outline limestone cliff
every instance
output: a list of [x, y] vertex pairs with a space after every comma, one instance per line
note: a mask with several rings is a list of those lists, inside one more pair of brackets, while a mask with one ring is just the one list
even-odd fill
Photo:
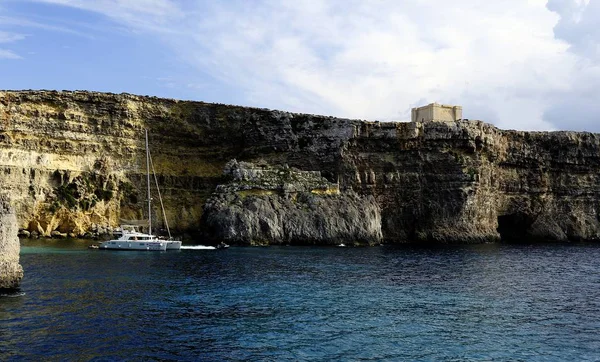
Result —
[[355, 192], [358, 197], [373, 196], [381, 210], [381, 224], [384, 240], [391, 242], [417, 241], [466, 242], [528, 238], [566, 240], [597, 240], [600, 236], [599, 214], [600, 186], [600, 138], [597, 134], [565, 132], [522, 132], [501, 130], [480, 121], [381, 123], [213, 104], [146, 97], [86, 92], [0, 91], [0, 186], [12, 193], [20, 228], [47, 235], [54, 231], [81, 235], [92, 230], [103, 230], [117, 226], [118, 217], [130, 218], [141, 217], [144, 201], [144, 165], [143, 128], [149, 128], [151, 149], [170, 221], [177, 230], [192, 232], [202, 229], [203, 206], [219, 184], [224, 184], [222, 170], [230, 159], [275, 165], [288, 165], [304, 171], [318, 171], [343, 192]]
[[274, 244], [314, 244], [329, 245], [352, 244], [378, 244], [382, 238], [380, 209], [372, 196], [359, 196], [352, 191], [340, 192], [338, 186], [321, 177], [320, 172], [310, 172], [281, 167], [260, 166], [244, 162], [239, 163], [234, 160], [226, 165], [225, 172], [228, 183], [217, 186], [217, 192], [205, 203], [203, 220], [209, 237], [235, 244], [263, 245]]
[[479, 121], [462, 120], [455, 122], [438, 122], [383, 124], [366, 124], [351, 142], [347, 150], [346, 163], [357, 172], [355, 179], [345, 178], [346, 183], [362, 192], [375, 194], [383, 207], [384, 236], [389, 239], [472, 242], [497, 240], [501, 235], [503, 239], [597, 240], [600, 235], [600, 225], [598, 221], [598, 203], [600, 199], [600, 181], [598, 174], [600, 163], [600, 136], [588, 133], [560, 132], [528, 132], [504, 131]]
[[23, 271], [19, 261], [20, 246], [17, 234], [17, 221], [14, 213], [10, 205], [9, 198], [5, 194], [0, 194], [0, 290], [13, 289], [17, 289], [23, 276]]

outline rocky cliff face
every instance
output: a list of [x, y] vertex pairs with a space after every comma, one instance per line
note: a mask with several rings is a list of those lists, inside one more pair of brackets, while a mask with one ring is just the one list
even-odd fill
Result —
[[17, 235], [17, 221], [14, 213], [10, 205], [9, 199], [6, 195], [0, 194], [0, 290], [14, 289], [18, 288], [20, 282], [23, 276], [23, 270], [19, 263], [20, 244]]
[[395, 124], [365, 124], [349, 145], [345, 163], [357, 171], [356, 178], [344, 177], [346, 184], [364, 193], [374, 193], [383, 207], [384, 237], [396, 240], [421, 240], [455, 242], [475, 242], [507, 239], [596, 240], [600, 235], [600, 226], [598, 222], [599, 180], [597, 172], [600, 166], [600, 138], [596, 134], [567, 132], [529, 132], [503, 131], [479, 121], [460, 121], [454, 122], [399, 123]]
[[226, 165], [225, 173], [228, 183], [217, 186], [217, 192], [205, 203], [203, 220], [209, 237], [231, 243], [249, 245], [292, 244], [298, 245], [309, 244], [331, 245], [350, 244], [376, 244], [382, 240], [380, 209], [372, 196], [359, 196], [352, 191], [340, 192], [338, 186], [321, 177], [320, 172], [302, 171], [285, 167], [260, 166], [244, 162], [239, 163], [234, 160]]
[[80, 234], [117, 226], [118, 218], [140, 218], [145, 200], [143, 128], [149, 129], [151, 150], [169, 219], [178, 231], [194, 231], [202, 229], [203, 206], [219, 184], [224, 184], [222, 170], [230, 159], [275, 165], [288, 165], [304, 171], [318, 171], [343, 192], [355, 192], [358, 197], [373, 196], [381, 210], [381, 224], [384, 240], [394, 242], [414, 241], [475, 242], [516, 238], [594, 240], [600, 237], [598, 209], [600, 197], [600, 137], [591, 133], [503, 131], [479, 121], [392, 123], [369, 122], [222, 105], [134, 96], [83, 92], [0, 92], [0, 184], [13, 195], [20, 228], [47, 235], [53, 232]]
[[[242, 124], [223, 115], [236, 112], [223, 106], [133, 96], [80, 92], [0, 92], [0, 184], [13, 195], [20, 228], [47, 236], [56, 231], [82, 236], [89, 231], [101, 232], [117, 226], [119, 217], [130, 219], [146, 217], [142, 214], [145, 201], [145, 161], [144, 128], [150, 129], [150, 147], [171, 226], [181, 231], [198, 229], [203, 200], [212, 193], [226, 161], [237, 155], [240, 146], [235, 139]], [[153, 217], [162, 224], [162, 217], [158, 214]]]

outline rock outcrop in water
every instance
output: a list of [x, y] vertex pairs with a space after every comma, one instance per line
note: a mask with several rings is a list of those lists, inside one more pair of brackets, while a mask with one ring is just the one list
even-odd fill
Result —
[[404, 123], [381, 123], [232, 106], [146, 97], [86, 92], [13, 91], [0, 93], [0, 184], [12, 194], [20, 228], [35, 235], [99, 233], [116, 226], [119, 218], [140, 218], [144, 203], [144, 159], [143, 128], [149, 128], [153, 158], [171, 226], [181, 232], [196, 232], [205, 228], [202, 215], [204, 204], [223, 181], [221, 171], [230, 159], [278, 166], [288, 165], [303, 171], [320, 172], [329, 182], [337, 184], [342, 195], [373, 198], [381, 210], [381, 228], [385, 241], [481, 242], [508, 239], [597, 240], [600, 236], [600, 138], [598, 134], [569, 132], [524, 132], [500, 130], [480, 121], [431, 121]]
[[340, 192], [337, 184], [330, 183], [316, 171], [302, 171], [287, 167], [271, 167], [267, 165], [260, 166], [235, 160], [226, 164], [225, 173], [229, 182], [217, 187], [217, 191], [205, 204], [203, 218], [209, 236], [231, 243], [249, 245], [288, 244], [315, 244], [328, 245], [351, 244], [378, 244], [382, 238], [380, 209], [372, 196], [359, 196], [353, 192]]
[[8, 195], [0, 194], [0, 290], [9, 290], [18, 288], [23, 275], [23, 270], [19, 262], [20, 245], [17, 235], [17, 221], [9, 201]]

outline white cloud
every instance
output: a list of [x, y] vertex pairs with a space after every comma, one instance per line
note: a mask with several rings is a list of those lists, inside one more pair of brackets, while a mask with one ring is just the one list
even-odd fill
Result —
[[22, 57], [10, 50], [6, 49], [1, 49], [0, 47], [0, 59], [21, 59]]
[[173, 20], [183, 15], [176, 3], [170, 0], [96, 0], [92, 1], [86, 0], [34, 0], [34, 1], [72, 7], [95, 12], [103, 14], [117, 21], [125, 24], [131, 27], [135, 30], [152, 30], [164, 32], [168, 32]]
[[[545, 0], [477, 1], [473, 0], [400, 2], [392, 0], [330, 0], [193, 2], [166, 0], [36, 0], [97, 12], [136, 32], [157, 37], [165, 46], [164, 50], [177, 54], [181, 60], [245, 95], [247, 104], [302, 112], [371, 119], [408, 119], [410, 107], [432, 101], [462, 104], [467, 118], [487, 120], [505, 128], [530, 129], [570, 128], [573, 124], [562, 121], [571, 105], [559, 105], [566, 95], [588, 95], [589, 104], [600, 104], [596, 90], [600, 82], [586, 86], [586, 79], [597, 77], [599, 31], [594, 25], [600, 14], [598, 0], [550, 0], [547, 5]], [[600, 130], [599, 126], [586, 121], [576, 127]]]
[[600, 61], [600, 27], [597, 26], [600, 19], [600, 2], [596, 0], [595, 1], [571, 0], [549, 0], [547, 6], [550, 10], [555, 12], [560, 15], [560, 20], [554, 29], [556, 37], [564, 40], [569, 43], [573, 52], [595, 61]]
[[0, 43], [8, 43], [18, 41], [24, 39], [25, 39], [25, 35], [14, 33], [4, 31], [0, 31]]
[[[565, 46], [553, 38], [552, 27], [556, 18], [541, 4], [517, 0], [504, 2], [501, 6], [494, 2], [476, 3], [469, 1], [440, 2], [430, 1], [399, 5], [396, 1], [351, 2], [315, 1], [277, 3], [266, 2], [253, 9], [235, 9], [214, 6], [208, 20], [203, 19], [201, 25], [191, 28], [191, 35], [184, 41], [201, 46], [197, 48], [189, 47], [182, 56], [209, 69], [230, 83], [244, 87], [254, 103], [266, 106], [275, 103], [289, 109], [359, 118], [393, 119], [408, 118], [409, 105], [421, 99], [463, 104], [469, 118], [483, 118], [470, 110], [485, 108], [502, 126], [529, 129], [553, 128], [542, 119], [543, 110], [542, 98], [547, 89], [561, 86], [566, 75], [555, 67], [565, 61]], [[182, 49], [183, 43], [176, 43], [175, 49]], [[217, 63], [210, 63], [215, 59], [225, 59]], [[544, 74], [555, 74], [552, 79]]]
[[[25, 38], [25, 36], [21, 34], [13, 33], [12, 32], [0, 31], [0, 44], [16, 42]], [[4, 49], [0, 48], [0, 59], [22, 59], [22, 57], [13, 51], [8, 49]]]
[[600, 86], [600, 30], [597, 25], [600, 18], [600, 0], [548, 0], [547, 8], [557, 13], [560, 18], [554, 29], [556, 38], [565, 41], [574, 61], [569, 70], [569, 78], [562, 89], [553, 89], [549, 94], [549, 106], [545, 113], [544, 117], [561, 129], [590, 130], [600, 132], [600, 94], [598, 90]]
[[[64, 26], [47, 24], [19, 17], [0, 16], [0, 27], [13, 27], [30, 28], [34, 28], [46, 30], [55, 32], [66, 33], [74, 35], [88, 38], [93, 39], [93, 37], [86, 33], [80, 32]], [[19, 34], [11, 34], [14, 36], [22, 36], [22, 39], [13, 39], [16, 40], [23, 40], [26, 36]]]

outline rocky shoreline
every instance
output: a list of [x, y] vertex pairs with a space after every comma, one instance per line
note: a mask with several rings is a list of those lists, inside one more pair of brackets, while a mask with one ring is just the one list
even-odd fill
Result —
[[17, 235], [17, 222], [9, 197], [5, 194], [0, 194], [0, 291], [11, 291], [19, 288], [20, 282], [23, 277], [23, 270], [19, 262], [20, 245]]
[[119, 231], [119, 228], [114, 228], [92, 225], [89, 231], [80, 234], [76, 234], [72, 232], [64, 233], [57, 230], [52, 230], [48, 236], [43, 233], [35, 230], [31, 231], [22, 228], [18, 230], [18, 237], [24, 239], [85, 239], [94, 240], [103, 239], [111, 236], [114, 232]]

